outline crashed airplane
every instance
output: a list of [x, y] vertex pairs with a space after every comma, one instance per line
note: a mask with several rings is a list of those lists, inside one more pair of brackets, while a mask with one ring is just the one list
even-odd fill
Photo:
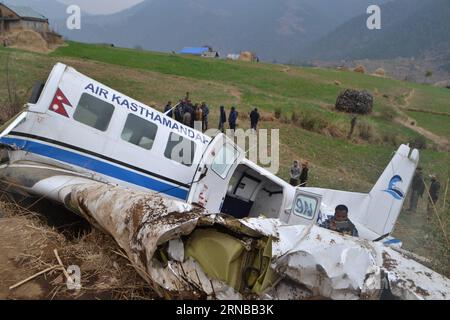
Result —
[[[58, 62], [53, 69], [46, 83], [35, 87], [26, 109], [3, 126], [0, 135], [1, 153], [0, 179], [12, 191], [26, 195], [45, 197], [62, 204], [112, 236], [127, 254], [139, 273], [159, 290], [179, 291], [196, 289], [221, 299], [254, 296], [261, 298], [296, 299], [317, 295], [338, 299], [379, 298], [388, 292], [395, 297], [410, 299], [449, 299], [449, 280], [414, 261], [400, 247], [402, 242], [390, 236], [400, 212], [419, 160], [419, 152], [402, 144], [369, 194], [326, 189], [294, 187], [245, 158], [245, 153], [221, 132], [211, 138]], [[349, 217], [358, 229], [360, 237], [356, 238], [321, 228], [316, 225], [331, 214], [339, 203], [349, 207]]]

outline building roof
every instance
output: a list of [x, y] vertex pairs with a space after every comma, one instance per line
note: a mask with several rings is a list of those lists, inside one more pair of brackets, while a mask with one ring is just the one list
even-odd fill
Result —
[[29, 7], [20, 6], [8, 5], [5, 4], [1, 2], [0, 3], [14, 12], [21, 18], [28, 18], [42, 20], [48, 20], [45, 16], [39, 13], [33, 9]]
[[205, 52], [209, 52], [210, 50], [210, 48], [206, 47], [185, 47], [178, 53], [183, 54], [200, 55], [204, 54]]

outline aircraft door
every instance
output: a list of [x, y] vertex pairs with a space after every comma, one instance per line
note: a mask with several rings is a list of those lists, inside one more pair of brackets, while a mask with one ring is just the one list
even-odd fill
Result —
[[244, 152], [235, 145], [233, 141], [228, 138], [223, 134], [218, 134], [211, 142], [205, 151], [196, 171], [191, 188], [189, 196], [189, 202], [197, 204], [205, 208], [211, 213], [219, 213], [226, 195], [230, 180], [236, 168], [244, 157]]

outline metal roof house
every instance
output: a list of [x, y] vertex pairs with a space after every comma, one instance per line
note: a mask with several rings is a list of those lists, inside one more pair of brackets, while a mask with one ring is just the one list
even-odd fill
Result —
[[209, 52], [211, 48], [207, 47], [185, 47], [178, 53], [183, 54], [184, 54], [200, 56], [206, 52]]
[[33, 30], [39, 32], [49, 32], [49, 23], [47, 18], [33, 9], [28, 7], [17, 6], [7, 5], [0, 2], [0, 33], [4, 32], [17, 30], [24, 29], [28, 29]]
[[179, 50], [179, 54], [192, 55], [196, 56], [209, 57], [216, 58], [214, 57], [219, 57], [219, 55], [217, 51], [213, 51], [211, 47], [207, 46], [204, 46], [200, 47], [184, 47], [180, 52]]

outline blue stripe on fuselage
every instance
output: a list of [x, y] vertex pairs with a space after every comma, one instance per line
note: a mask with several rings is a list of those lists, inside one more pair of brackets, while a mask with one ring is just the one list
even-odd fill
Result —
[[187, 200], [188, 191], [184, 189], [155, 179], [117, 166], [112, 164], [79, 154], [74, 152], [48, 145], [29, 140], [13, 138], [7, 138], [5, 137], [0, 139], [0, 142], [4, 143], [8, 145], [15, 146], [22, 150], [64, 162], [115, 178], [130, 183], [158, 192], [160, 192], [183, 200]]

